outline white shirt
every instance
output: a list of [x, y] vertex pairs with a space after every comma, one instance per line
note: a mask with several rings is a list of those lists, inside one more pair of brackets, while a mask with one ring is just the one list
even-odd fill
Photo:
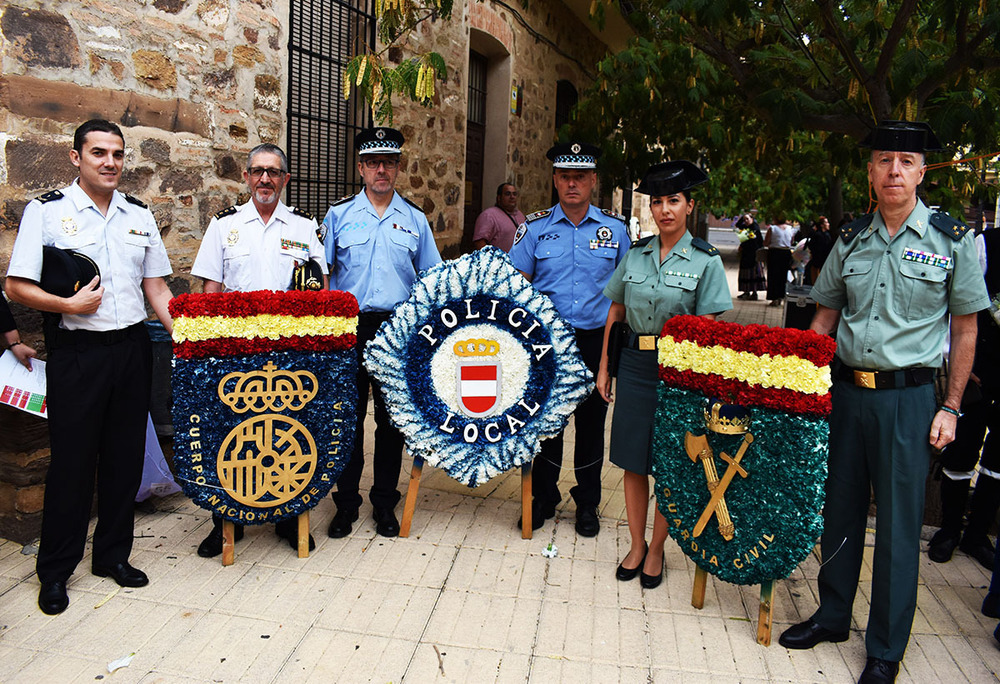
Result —
[[290, 208], [279, 202], [266, 226], [252, 202], [225, 210], [213, 217], [205, 233], [191, 272], [195, 276], [222, 283], [226, 291], [289, 290], [294, 268], [310, 259], [318, 262], [324, 274], [328, 272], [323, 246], [317, 234], [316, 220], [296, 213]]
[[42, 269], [42, 246], [52, 246], [72, 250], [88, 256], [97, 263], [105, 290], [98, 310], [94, 314], [62, 315], [61, 327], [72, 330], [77, 329], [99, 331], [122, 329], [146, 319], [145, 301], [142, 289], [142, 278], [164, 277], [173, 271], [152, 214], [146, 207], [127, 200], [125, 195], [115, 190], [106, 215], [102, 215], [94, 202], [79, 186], [77, 179], [73, 184], [61, 190], [62, 197], [45, 201], [35, 200], [26, 205], [12, 253], [7, 275], [39, 282]]

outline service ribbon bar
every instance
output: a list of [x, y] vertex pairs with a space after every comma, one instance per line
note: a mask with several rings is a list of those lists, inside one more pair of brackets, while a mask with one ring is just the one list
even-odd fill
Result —
[[255, 291], [191, 295], [182, 294], [170, 301], [170, 312], [173, 318], [173, 347], [175, 357], [182, 358], [222, 357], [286, 350], [315, 351], [342, 350], [352, 348], [356, 341], [358, 306], [354, 295], [339, 291]]
[[675, 316], [665, 324], [658, 342], [659, 378], [670, 386], [695, 390], [745, 406], [757, 405], [796, 414], [828, 415], [830, 411], [831, 363], [836, 343], [830, 338], [810, 331], [714, 321], [698, 316]]

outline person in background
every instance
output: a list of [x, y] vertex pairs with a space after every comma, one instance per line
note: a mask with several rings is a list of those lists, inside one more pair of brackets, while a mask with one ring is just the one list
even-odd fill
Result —
[[829, 220], [824, 216], [820, 216], [815, 223], [812, 234], [807, 238], [806, 247], [809, 251], [810, 257], [807, 266], [807, 284], [815, 284], [821, 269], [833, 245], [833, 238], [830, 232]]
[[739, 257], [738, 287], [741, 293], [739, 299], [757, 301], [759, 290], [766, 290], [766, 279], [764, 275], [763, 265], [757, 260], [757, 252], [764, 244], [763, 237], [760, 227], [750, 214], [744, 214], [738, 219], [736, 226], [740, 234]]
[[22, 342], [15, 321], [8, 305], [6, 297], [0, 292], [0, 331], [7, 346], [18, 362], [25, 366], [27, 370], [32, 371], [31, 359], [37, 356], [37, 351]]
[[767, 257], [767, 298], [770, 306], [779, 306], [784, 299], [788, 280], [788, 273], [792, 258], [791, 249], [796, 230], [782, 217], [778, 216], [776, 224], [769, 227], [765, 239], [765, 244], [768, 248]]
[[513, 244], [514, 235], [519, 225], [525, 221], [525, 216], [518, 208], [517, 204], [518, 198], [517, 188], [511, 183], [502, 183], [497, 189], [496, 205], [486, 209], [478, 217], [475, 224], [473, 245], [475, 249], [481, 249], [488, 244], [498, 247], [505, 252], [509, 252]]

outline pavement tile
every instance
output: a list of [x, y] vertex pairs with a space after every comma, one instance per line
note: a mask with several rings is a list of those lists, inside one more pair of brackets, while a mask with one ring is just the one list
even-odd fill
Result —
[[406, 635], [415, 639], [423, 632], [440, 594], [438, 590], [429, 588], [370, 581], [359, 578], [348, 578], [324, 600], [322, 613], [318, 616], [315, 624], [320, 627], [387, 637]]
[[491, 682], [495, 684], [521, 682], [527, 681], [531, 657], [523, 653], [507, 653], [483, 649], [465, 648], [452, 645], [444, 646], [433, 643], [422, 643], [418, 645], [404, 677], [403, 682], [436, 683], [461, 682], [480, 683], [485, 684]]
[[315, 627], [310, 630], [291, 652], [285, 665], [274, 680], [275, 684], [299, 684], [303, 682], [350, 684], [370, 682], [401, 682], [415, 652], [417, 642]]
[[650, 682], [647, 668], [620, 667], [609, 663], [593, 663], [588, 661], [564, 658], [536, 657], [532, 659], [530, 681], [545, 682], [572, 682], [581, 684], [592, 683], [596, 684], [615, 683], [643, 683]]
[[442, 592], [421, 641], [442, 645], [489, 649], [507, 652], [530, 654], [536, 637], [540, 600], [490, 595], [449, 589]]
[[22, 665], [16, 673], [9, 679], [3, 679], [6, 684], [36, 684], [46, 682], [70, 683], [75, 682], [93, 682], [97, 675], [107, 675], [106, 664], [100, 663], [92, 659], [56, 653], [44, 653], [39, 655]]

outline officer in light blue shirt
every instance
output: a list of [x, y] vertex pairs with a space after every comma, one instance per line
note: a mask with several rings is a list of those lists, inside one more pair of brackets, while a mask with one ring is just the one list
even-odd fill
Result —
[[[611, 304], [602, 291], [631, 245], [624, 217], [591, 205], [590, 199], [597, 182], [596, 161], [601, 149], [585, 143], [573, 142], [553, 146], [546, 155], [553, 161], [553, 181], [560, 203], [550, 209], [535, 212], [518, 228], [510, 255], [513, 264], [538, 289], [550, 297], [559, 312], [575, 329], [576, 341], [584, 361], [596, 377], [602, 348], [604, 325]], [[607, 405], [596, 390], [575, 411], [576, 438], [574, 462], [577, 484], [570, 492], [576, 503], [577, 512], [576, 531], [583, 536], [593, 537], [600, 531], [597, 510], [600, 499], [600, 478], [604, 449], [604, 425]], [[554, 515], [556, 505], [562, 500], [557, 483], [562, 462], [563, 439], [560, 435], [542, 443], [541, 452], [534, 462], [532, 523], [535, 530]]]
[[346, 197], [330, 208], [323, 222], [331, 289], [350, 292], [357, 298], [360, 309], [357, 337], [358, 365], [358, 401], [354, 454], [338, 481], [333, 497], [337, 510], [328, 530], [330, 537], [340, 538], [350, 533], [362, 501], [358, 486], [364, 465], [363, 446], [369, 383], [374, 389], [375, 419], [374, 482], [369, 496], [378, 534], [389, 537], [398, 536], [399, 526], [393, 509], [401, 496], [397, 488], [404, 438], [390, 423], [380, 387], [364, 368], [362, 355], [365, 346], [375, 335], [381, 324], [389, 318], [395, 306], [409, 297], [411, 288], [419, 272], [442, 261], [427, 219], [419, 207], [394, 191], [404, 139], [399, 131], [384, 126], [361, 131], [354, 140], [359, 157], [358, 168], [366, 186], [357, 195]]

